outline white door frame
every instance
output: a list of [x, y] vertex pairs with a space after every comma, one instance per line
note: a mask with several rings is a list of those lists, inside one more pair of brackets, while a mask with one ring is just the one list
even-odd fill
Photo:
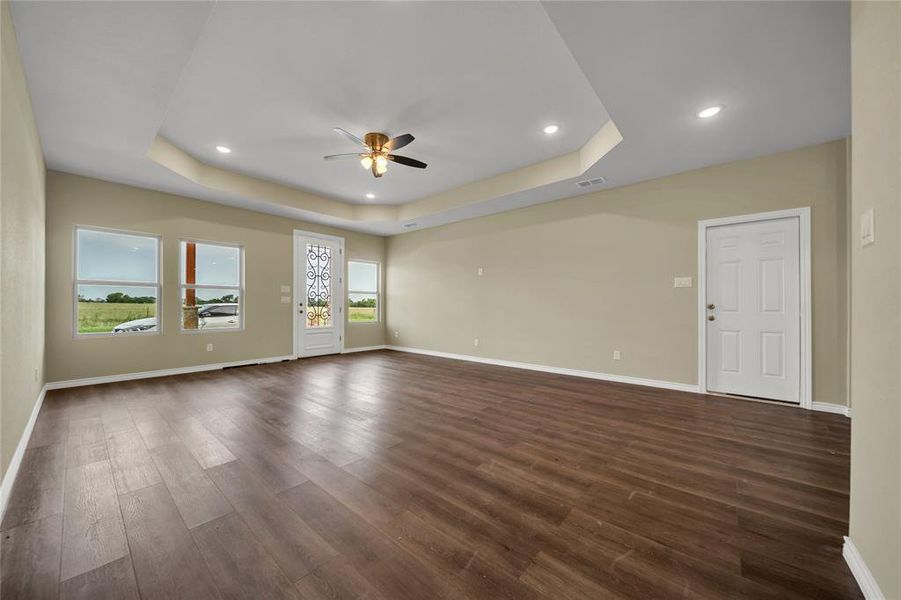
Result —
[[799, 395], [801, 408], [812, 409], [812, 329], [811, 254], [810, 207], [799, 208], [720, 218], [698, 221], [698, 387], [700, 393], [708, 393], [706, 376], [707, 356], [706, 293], [707, 229], [711, 227], [740, 224], [787, 218], [799, 218], [800, 278], [800, 321], [801, 325], [800, 340], [800, 386]]
[[339, 271], [341, 299], [333, 301], [333, 306], [340, 306], [340, 318], [336, 319], [339, 332], [339, 353], [343, 353], [345, 343], [346, 297], [344, 279], [345, 255], [344, 251], [345, 241], [343, 237], [328, 235], [310, 231], [294, 229], [293, 234], [293, 293], [292, 318], [293, 332], [293, 349], [292, 358], [297, 359], [301, 355], [299, 328], [299, 316], [298, 307], [301, 297], [305, 295], [305, 281], [298, 279], [298, 268], [299, 252], [301, 244], [301, 238], [308, 237], [323, 239], [337, 243], [340, 249], [339, 258], [341, 266]]

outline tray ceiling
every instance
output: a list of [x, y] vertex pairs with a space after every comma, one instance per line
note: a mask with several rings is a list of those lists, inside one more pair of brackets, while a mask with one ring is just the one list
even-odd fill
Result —
[[[645, 2], [365, 2], [361, 3], [273, 2], [13, 2], [12, 11], [48, 167], [296, 218], [382, 234], [401, 233], [404, 223], [426, 227], [593, 191], [575, 186], [578, 180], [605, 177], [608, 187], [847, 136], [850, 130], [850, 75], [848, 5], [840, 2]], [[376, 181], [355, 162], [324, 162], [321, 156], [355, 149], [330, 129], [340, 126], [353, 132], [413, 133], [418, 139], [400, 153], [429, 162], [425, 172], [393, 165], [385, 177]], [[697, 110], [711, 103], [727, 104], [721, 116], [706, 122], [694, 118]], [[549, 122], [560, 125], [559, 133], [550, 137], [540, 131]], [[228, 156], [214, 152], [218, 143], [234, 149]]]

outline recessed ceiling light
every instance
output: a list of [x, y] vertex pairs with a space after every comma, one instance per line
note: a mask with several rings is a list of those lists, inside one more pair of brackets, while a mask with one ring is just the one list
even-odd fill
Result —
[[555, 124], [551, 124], [546, 126], [543, 128], [544, 133], [550, 135], [557, 133], [559, 130], [559, 126]]
[[221, 145], [217, 145], [216, 148], [217, 151], [223, 154], [227, 154], [231, 153], [231, 149], [228, 147]]
[[366, 193], [366, 195], [365, 195], [367, 199], [373, 199], [375, 198], [375, 194], [370, 192], [371, 193]]
[[723, 108], [723, 105], [716, 105], [705, 108], [697, 113], [697, 118], [705, 119], [713, 117], [720, 113]]

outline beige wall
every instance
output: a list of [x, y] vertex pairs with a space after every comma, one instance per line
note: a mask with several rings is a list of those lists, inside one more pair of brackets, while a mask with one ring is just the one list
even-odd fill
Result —
[[[293, 304], [281, 304], [281, 285], [292, 285], [293, 229], [301, 229], [345, 237], [345, 256], [384, 262], [384, 238], [334, 229], [164, 193], [56, 172], [47, 172], [47, 381], [55, 381], [287, 355], [292, 354], [292, 332]], [[73, 338], [73, 237], [76, 224], [161, 234], [163, 238], [163, 332], [156, 336]], [[179, 333], [178, 321], [179, 308], [178, 269], [179, 241], [185, 237], [242, 244], [245, 249], [245, 331], [196, 334]], [[384, 324], [346, 324], [346, 348], [384, 344]], [[214, 343], [214, 352], [205, 352], [206, 343]]]
[[0, 194], [0, 467], [5, 474], [44, 383], [44, 163], [7, 2], [2, 2], [0, 9], [2, 56], [0, 91]]
[[[814, 401], [846, 404], [846, 296], [845, 279], [846, 143], [838, 141], [785, 153], [688, 172], [651, 181], [388, 238], [388, 342], [396, 345], [692, 384], [697, 382], [697, 289], [673, 289], [674, 276], [697, 276], [697, 220], [804, 206], [812, 206], [814, 381]], [[622, 351], [622, 361], [611, 360], [614, 348]]]
[[901, 188], [901, 3], [852, 2], [852, 199], [853, 231], [858, 231], [860, 214], [873, 207], [876, 216], [875, 243], [862, 249], [856, 239], [852, 242], [851, 390], [854, 408], [852, 426], [850, 536], [887, 598], [901, 598], [901, 435], [901, 387], [899, 383], [901, 339], [899, 308], [901, 277], [901, 245], [899, 239]]

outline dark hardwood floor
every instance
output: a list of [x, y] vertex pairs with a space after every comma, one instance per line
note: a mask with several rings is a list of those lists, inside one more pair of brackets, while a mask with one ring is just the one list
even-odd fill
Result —
[[49, 392], [32, 437], [2, 525], [2, 599], [207, 598], [409, 599], [796, 598], [861, 598], [841, 555], [842, 536], [848, 531], [849, 419], [787, 407], [602, 382], [387, 351], [380, 351]]

